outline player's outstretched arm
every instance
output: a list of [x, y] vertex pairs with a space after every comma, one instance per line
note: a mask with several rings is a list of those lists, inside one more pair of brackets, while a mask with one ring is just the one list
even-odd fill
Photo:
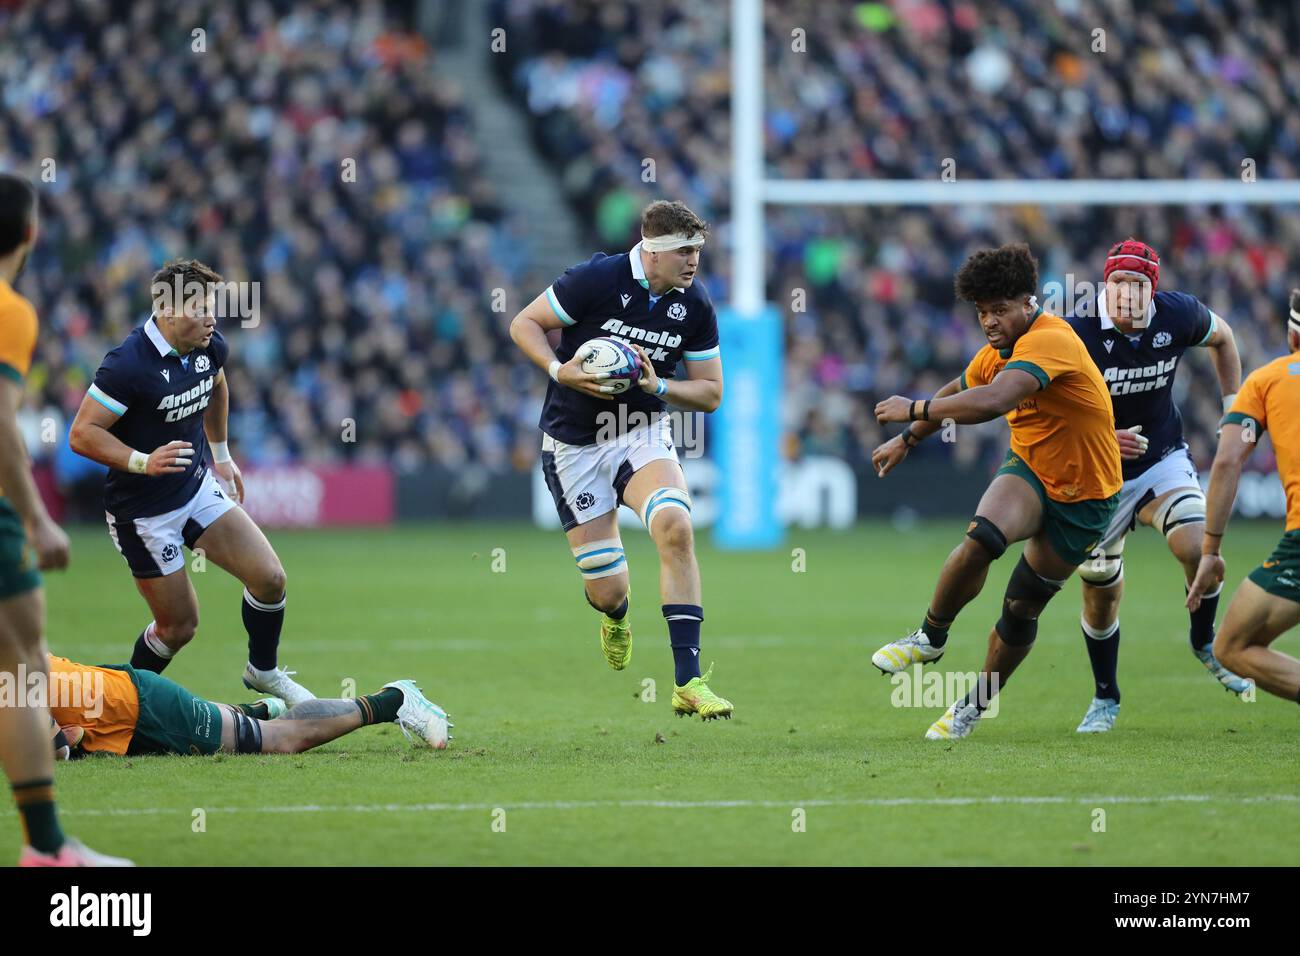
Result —
[[879, 403], [875, 411], [878, 422], [916, 422], [940, 423], [949, 419], [958, 424], [974, 424], [993, 420], [1014, 409], [1020, 402], [1040, 389], [1039, 380], [1029, 371], [1008, 368], [999, 373], [991, 383], [929, 400], [914, 400], [899, 396], [893, 396]]
[[229, 390], [224, 369], [220, 369], [215, 379], [211, 399], [204, 413], [204, 431], [212, 451], [214, 469], [224, 485], [227, 492], [235, 501], [242, 504], [244, 500], [244, 488], [241, 471], [233, 460], [228, 448], [228, 428]]
[[120, 416], [106, 408], [88, 394], [83, 400], [69, 432], [69, 443], [74, 452], [111, 468], [154, 476], [183, 473], [189, 465], [193, 452], [191, 443], [184, 441], [172, 441], [147, 454], [131, 448], [122, 442], [108, 430]]
[[529, 359], [558, 383], [598, 398], [613, 400], [612, 386], [603, 385], [603, 380], [609, 376], [605, 373], [593, 374], [582, 371], [582, 361], [586, 356], [581, 347], [569, 362], [561, 364], [548, 340], [547, 333], [564, 327], [565, 323], [557, 316], [543, 293], [537, 297], [511, 321], [510, 330], [511, 339]]
[[1257, 445], [1254, 428], [1249, 431], [1240, 424], [1225, 424], [1222, 429], [1206, 495], [1207, 502], [1205, 528], [1202, 544], [1202, 555], [1195, 579], [1189, 589], [1186, 606], [1193, 611], [1199, 607], [1202, 596], [1215, 588], [1224, 580], [1225, 566], [1221, 553], [1222, 542], [1235, 498], [1243, 464]]
[[45, 570], [67, 567], [69, 559], [69, 539], [48, 514], [37, 490], [31, 474], [26, 447], [17, 423], [17, 414], [23, 398], [23, 386], [4, 376], [0, 376], [0, 487], [24, 523], [40, 569]]
[[[872, 453], [872, 463], [878, 477], [884, 477], [906, 457], [908, 451], [922, 440], [942, 428], [942, 421], [922, 421], [912, 423], [901, 434], [882, 443]], [[959, 393], [963, 389], [959, 378], [948, 382], [933, 395], [931, 400]]]

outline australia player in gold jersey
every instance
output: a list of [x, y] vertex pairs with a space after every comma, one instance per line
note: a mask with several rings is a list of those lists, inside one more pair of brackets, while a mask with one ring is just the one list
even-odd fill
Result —
[[[37, 196], [30, 183], [14, 174], [0, 174], [0, 674], [15, 686], [26, 686], [29, 679], [47, 687], [44, 631], [45, 603], [39, 570], [63, 569], [69, 562], [69, 539], [46, 511], [33, 480], [25, 446], [17, 422], [38, 333], [37, 313], [29, 301], [11, 287], [24, 268], [37, 234]], [[19, 862], [23, 866], [129, 866], [129, 861], [95, 852], [62, 832], [57, 816], [54, 791], [54, 764], [47, 730], [51, 721], [47, 706], [31, 706], [24, 693], [6, 695], [0, 706], [0, 764], [9, 780], [22, 823], [24, 840]]]
[[974, 253], [956, 274], [956, 297], [975, 305], [978, 321], [988, 340], [961, 375], [924, 401], [894, 395], [875, 406], [878, 422], [909, 422], [906, 431], [874, 449], [872, 462], [881, 478], [898, 465], [916, 443], [940, 429], [944, 420], [967, 425], [1006, 416], [1011, 428], [1011, 449], [980, 502], [965, 537], [947, 558], [923, 623], [915, 632], [880, 647], [871, 660], [884, 673], [898, 673], [915, 664], [938, 661], [945, 651], [949, 630], [961, 609], [983, 590], [989, 567], [1013, 542], [1028, 542], [1007, 584], [1001, 616], [989, 637], [988, 651], [976, 689], [954, 703], [927, 731], [927, 739], [960, 739], [970, 734], [984, 710], [1033, 646], [1039, 614], [1078, 566], [1088, 559], [1108, 526], [1122, 485], [1120, 454], [1109, 391], [1081, 340], [1063, 319], [1037, 307], [1038, 264], [1025, 244], [1013, 244]]
[[1287, 341], [1290, 352], [1249, 374], [1224, 421], [1207, 493], [1207, 513], [1200, 565], [1186, 601], [1190, 610], [1195, 610], [1206, 593], [1213, 593], [1223, 581], [1225, 568], [1221, 548], [1243, 465], [1265, 430], [1270, 436], [1286, 499], [1286, 531], [1272, 555], [1248, 575], [1235, 592], [1214, 642], [1214, 654], [1227, 667], [1274, 695], [1300, 702], [1300, 660], [1269, 647], [1277, 638], [1300, 622], [1300, 290], [1291, 291]]

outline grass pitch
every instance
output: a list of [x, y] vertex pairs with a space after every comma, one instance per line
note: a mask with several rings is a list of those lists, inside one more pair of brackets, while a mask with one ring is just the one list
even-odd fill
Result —
[[[1120, 677], [1124, 704], [1116, 730], [1096, 737], [1073, 732], [1092, 695], [1075, 581], [1047, 608], [1035, 651], [1003, 693], [1000, 713], [959, 744], [926, 743], [921, 736], [947, 703], [895, 706], [903, 695], [868, 662], [877, 645], [916, 627], [941, 563], [964, 529], [961, 522], [898, 530], [876, 523], [846, 533], [792, 531], [783, 550], [752, 554], [720, 553], [700, 534], [706, 615], [702, 660], [718, 662], [712, 686], [738, 706], [731, 722], [676, 719], [671, 713], [672, 665], [657, 593], [657, 559], [643, 531], [624, 531], [631, 571], [634, 656], [626, 672], [608, 670], [563, 537], [519, 525], [411, 526], [390, 530], [272, 533], [290, 580], [281, 662], [320, 696], [338, 696], [349, 679], [364, 694], [395, 678], [413, 676], [457, 723], [447, 752], [413, 751], [395, 727], [367, 728], [314, 752], [296, 756], [97, 758], [60, 766], [57, 779], [65, 827], [97, 848], [155, 865], [630, 864], [786, 864], [1291, 865], [1300, 822], [1295, 706], [1267, 696], [1245, 704], [1218, 687], [1188, 652], [1179, 571], [1158, 536], [1146, 529], [1128, 542]], [[89, 663], [123, 663], [148, 616], [123, 562], [99, 528], [75, 534], [73, 571], [47, 577], [50, 647]], [[239, 680], [246, 656], [238, 583], [214, 567], [194, 577], [203, 607], [199, 635], [166, 672], [201, 696], [228, 702], [252, 699]], [[996, 564], [984, 593], [958, 620], [941, 671], [977, 671], [1015, 551]], [[1280, 526], [1236, 522], [1227, 543], [1230, 591], [1275, 544]], [[0, 809], [0, 861], [17, 858], [18, 824], [9, 806]], [[804, 548], [806, 571], [794, 572], [793, 548]], [[1287, 635], [1278, 646], [1297, 654], [1300, 641]]]

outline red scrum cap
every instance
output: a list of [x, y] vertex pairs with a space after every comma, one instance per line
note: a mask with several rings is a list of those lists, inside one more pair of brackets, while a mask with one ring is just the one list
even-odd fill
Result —
[[1104, 269], [1104, 278], [1108, 279], [1113, 271], [1127, 271], [1139, 273], [1149, 277], [1153, 292], [1158, 284], [1160, 263], [1158, 254], [1153, 248], [1131, 237], [1116, 244], [1109, 250]]

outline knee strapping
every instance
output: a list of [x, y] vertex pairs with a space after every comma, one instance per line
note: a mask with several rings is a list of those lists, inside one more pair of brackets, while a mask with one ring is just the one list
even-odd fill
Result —
[[236, 740], [236, 752], [242, 754], [261, 753], [263, 743], [260, 722], [236, 710], [234, 712]]
[[1024, 601], [1044, 605], [1061, 589], [1063, 583], [1046, 579], [1035, 572], [1022, 554], [1009, 579], [1005, 594], [1005, 602]]
[[626, 567], [625, 553], [618, 538], [592, 541], [572, 549], [577, 566], [584, 579], [598, 579], [623, 572]]
[[1108, 588], [1119, 584], [1123, 578], [1123, 552], [1126, 535], [1108, 548], [1098, 548], [1079, 568], [1079, 577], [1091, 586], [1099, 588]]
[[1034, 571], [1022, 555], [1009, 580], [1005, 594], [1002, 614], [996, 625], [997, 632], [1004, 643], [1016, 647], [1028, 647], [1035, 641], [1038, 627], [1037, 614], [1032, 618], [1016, 613], [1014, 606], [1016, 602], [1027, 602], [1042, 607], [1061, 589], [1062, 583], [1043, 578]]
[[683, 509], [689, 518], [691, 511], [691, 500], [689, 494], [680, 488], [672, 487], [661, 487], [648, 495], [642, 508], [640, 517], [648, 532], [652, 532], [652, 524], [655, 517], [665, 509], [674, 507]]
[[1206, 513], [1206, 500], [1203, 493], [1199, 488], [1188, 488], [1174, 493], [1157, 509], [1151, 523], [1167, 537], [1177, 528], [1186, 524], [1205, 521]]
[[977, 515], [972, 521], [966, 535], [983, 546], [995, 560], [1001, 557], [1007, 549], [1007, 540], [1002, 531], [990, 520], [982, 516]]

